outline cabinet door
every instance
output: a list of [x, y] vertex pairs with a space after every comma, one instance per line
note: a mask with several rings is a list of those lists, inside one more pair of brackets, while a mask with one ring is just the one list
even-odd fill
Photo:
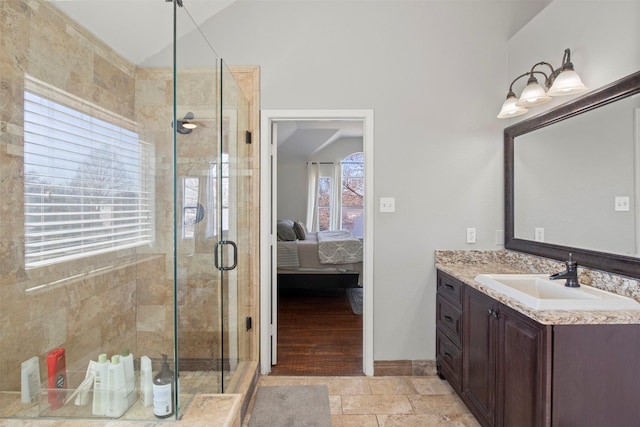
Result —
[[550, 354], [551, 346], [548, 341], [551, 336], [546, 327], [501, 304], [498, 309], [499, 323], [499, 329], [497, 357], [497, 400], [498, 404], [496, 409], [497, 425], [502, 426], [537, 427], [550, 425], [550, 388], [551, 358]]
[[494, 309], [498, 304], [495, 300], [467, 286], [464, 292], [464, 310], [465, 315], [463, 353], [463, 398], [480, 423], [485, 426], [495, 426], [495, 357], [497, 322]]

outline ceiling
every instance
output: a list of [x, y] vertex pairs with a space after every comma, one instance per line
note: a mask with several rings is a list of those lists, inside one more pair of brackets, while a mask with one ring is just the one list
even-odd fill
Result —
[[[173, 43], [173, 6], [165, 0], [49, 0], [49, 2], [100, 39], [133, 64], [138, 65]], [[234, 0], [183, 0], [184, 8], [179, 9], [177, 31], [176, 36], [179, 38], [191, 32], [198, 26], [236, 1]]]
[[313, 155], [341, 138], [362, 138], [363, 134], [363, 125], [362, 121], [339, 120], [307, 120], [277, 121], [277, 132], [278, 162], [294, 163], [299, 162], [305, 162]]

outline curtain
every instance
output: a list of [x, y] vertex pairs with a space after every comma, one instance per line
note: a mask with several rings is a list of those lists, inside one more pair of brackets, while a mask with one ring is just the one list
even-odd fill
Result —
[[308, 183], [307, 206], [307, 212], [306, 225], [309, 232], [318, 232], [318, 207], [317, 203], [318, 199], [318, 183], [320, 176], [318, 163], [307, 163]]
[[319, 211], [318, 202], [319, 180], [324, 177], [330, 178], [331, 184], [329, 198], [330, 209], [329, 222], [329, 230], [341, 230], [341, 201], [342, 179], [342, 171], [341, 164], [307, 162], [308, 180], [307, 207], [307, 214], [306, 223], [307, 227], [310, 232], [315, 232], [319, 231], [319, 219], [318, 215]]

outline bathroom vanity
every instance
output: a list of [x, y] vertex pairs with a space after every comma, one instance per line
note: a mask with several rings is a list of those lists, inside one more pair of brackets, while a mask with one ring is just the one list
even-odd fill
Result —
[[629, 311], [616, 313], [606, 312], [539, 311], [531, 310], [469, 278], [486, 271], [490, 266], [465, 266], [465, 273], [457, 276], [454, 268], [439, 269], [437, 275], [437, 310], [436, 357], [439, 376], [447, 380], [483, 426], [633, 426], [640, 420], [640, 405], [636, 402], [640, 392], [640, 365], [637, 360], [640, 353], [640, 314]]

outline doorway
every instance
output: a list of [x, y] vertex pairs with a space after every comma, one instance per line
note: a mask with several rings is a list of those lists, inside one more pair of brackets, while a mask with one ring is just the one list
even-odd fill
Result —
[[288, 132], [292, 122], [317, 122], [318, 124], [330, 122], [358, 122], [361, 126], [365, 176], [363, 254], [362, 286], [363, 291], [362, 346], [362, 371], [366, 375], [373, 375], [373, 277], [372, 273], [373, 237], [373, 110], [264, 110], [261, 114], [261, 213], [261, 326], [260, 334], [261, 342], [261, 374], [270, 374], [272, 365], [277, 365], [278, 327], [278, 296], [276, 258], [276, 235], [278, 172], [278, 130], [280, 124], [283, 131]]

